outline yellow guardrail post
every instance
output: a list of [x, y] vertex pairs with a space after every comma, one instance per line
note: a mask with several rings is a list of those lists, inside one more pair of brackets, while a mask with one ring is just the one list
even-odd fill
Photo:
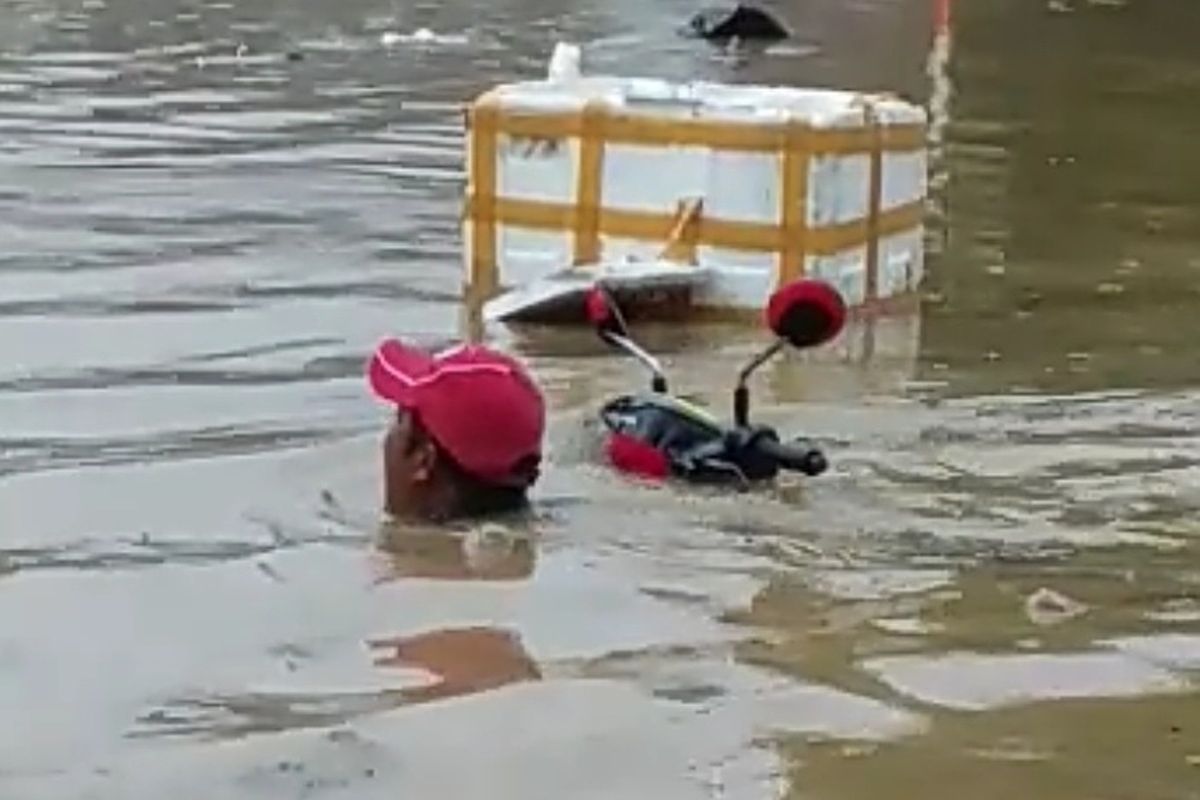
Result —
[[470, 169], [467, 204], [471, 225], [469, 293], [474, 300], [485, 300], [495, 294], [497, 287], [496, 232], [497, 174], [496, 168], [499, 109], [492, 101], [484, 100], [473, 105], [468, 114], [468, 130], [470, 154]]
[[783, 232], [783, 238], [777, 273], [777, 286], [786, 284], [802, 276], [807, 255], [808, 223], [808, 179], [811, 161], [811, 129], [808, 124], [800, 121], [792, 121], [787, 124], [783, 141], [782, 172], [780, 183], [780, 215]]
[[882, 130], [874, 104], [869, 99], [864, 110], [871, 139], [868, 207], [866, 224], [865, 301], [870, 304], [876, 301], [878, 297], [879, 246], [882, 193], [883, 143]]
[[579, 150], [575, 201], [577, 210], [573, 252], [575, 265], [596, 263], [600, 256], [600, 220], [602, 201], [602, 185], [605, 138], [606, 106], [598, 100], [586, 103], [581, 113], [579, 132]]

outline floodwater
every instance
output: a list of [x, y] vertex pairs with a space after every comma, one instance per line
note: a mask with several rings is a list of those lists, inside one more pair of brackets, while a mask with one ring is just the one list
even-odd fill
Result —
[[[0, 5], [0, 795], [6, 798], [923, 798], [944, 796], [1162, 800], [1200, 797], [1200, 373], [1194, 310], [1200, 302], [1199, 5], [1181, 0], [974, 0], [955, 5], [943, 36], [927, 0], [775, 2], [799, 36], [764, 53], [727, 54], [672, 35], [694, 5], [683, 0], [451, 0], [411, 4], [384, 0], [4, 0]], [[367, 396], [360, 367], [374, 341], [392, 333], [434, 342], [461, 335], [457, 211], [462, 181], [461, 103], [496, 82], [540, 74], [557, 38], [583, 42], [587, 70], [894, 90], [929, 107], [934, 120], [926, 287], [920, 313], [856, 327], [853, 358], [785, 358], [754, 379], [761, 418], [823, 439], [834, 464], [825, 477], [738, 498], [631, 485], [595, 467], [576, 445], [581, 421], [599, 400], [644, 378], [585, 334], [492, 330], [493, 339], [527, 358], [552, 399], [551, 458], [530, 529], [486, 526], [448, 533], [378, 527], [377, 439], [385, 412]], [[682, 385], [724, 408], [733, 372], [760, 339], [754, 330], [644, 331]]]

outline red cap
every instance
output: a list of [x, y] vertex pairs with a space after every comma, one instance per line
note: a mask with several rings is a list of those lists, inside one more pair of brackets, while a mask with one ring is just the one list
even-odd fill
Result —
[[464, 470], [481, 479], [501, 485], [528, 486], [533, 482], [540, 459], [545, 420], [543, 397], [534, 382], [516, 360], [481, 345], [463, 344], [435, 354], [405, 345], [394, 339], [385, 340], [377, 347], [367, 368], [371, 388], [380, 398], [417, 413], [424, 428], [445, 449]]

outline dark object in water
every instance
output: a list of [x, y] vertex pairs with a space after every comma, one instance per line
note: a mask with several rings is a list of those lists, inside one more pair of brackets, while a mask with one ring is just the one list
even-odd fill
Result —
[[781, 24], [766, 12], [758, 8], [739, 3], [732, 7], [715, 7], [702, 10], [692, 17], [686, 29], [690, 35], [708, 40], [725, 40], [736, 38], [743, 40], [775, 40], [788, 38], [790, 34]]
[[607, 434], [604, 447], [608, 461], [620, 472], [656, 480], [678, 478], [687, 482], [742, 487], [773, 481], [782, 470], [794, 471], [811, 477], [824, 473], [829, 466], [824, 452], [814, 443], [801, 437], [785, 443], [773, 427], [749, 422], [749, 378], [753, 372], [787, 344], [800, 349], [814, 347], [833, 339], [843, 328], [846, 312], [844, 300], [832, 286], [816, 279], [799, 279], [773, 292], [764, 314], [775, 340], [740, 371], [734, 391], [734, 424], [724, 425], [709, 413], [669, 393], [667, 381], [657, 360], [630, 338], [623, 314], [606, 288], [599, 284], [592, 287], [585, 301], [586, 314], [600, 338], [639, 360], [652, 374], [650, 394], [623, 394], [603, 404], [599, 415]]

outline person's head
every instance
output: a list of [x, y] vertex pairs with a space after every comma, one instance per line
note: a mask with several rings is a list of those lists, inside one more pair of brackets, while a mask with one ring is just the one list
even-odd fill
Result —
[[390, 339], [379, 344], [368, 366], [369, 383], [376, 395], [394, 405], [396, 412], [383, 442], [384, 508], [392, 516], [415, 516], [439, 520], [518, 510], [527, 504], [527, 492], [539, 475], [545, 419], [544, 399], [532, 379], [515, 359], [480, 345], [460, 345], [438, 353], [430, 353]]

